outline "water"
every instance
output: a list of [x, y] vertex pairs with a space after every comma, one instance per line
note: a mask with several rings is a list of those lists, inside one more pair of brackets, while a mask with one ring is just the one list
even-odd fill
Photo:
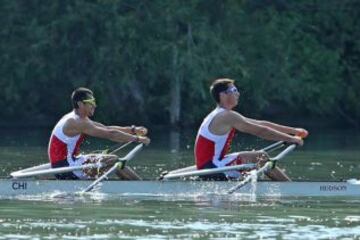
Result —
[[[264, 198], [230, 197], [200, 193], [192, 196], [130, 196], [95, 194], [87, 196], [55, 197], [51, 195], [26, 197], [14, 199], [0, 199], [0, 239], [225, 239], [360, 239], [360, 199], [354, 198]], [[345, 131], [327, 131], [327, 133], [313, 133], [303, 148], [296, 150], [280, 164], [286, 168], [288, 174], [294, 179], [328, 180], [358, 178], [360, 167], [359, 134]], [[192, 155], [192, 133], [177, 139], [171, 139], [165, 135], [157, 135], [159, 139], [153, 139], [153, 143], [128, 164], [135, 167], [139, 173], [147, 179], [156, 176], [163, 170], [187, 166], [193, 164]], [[47, 133], [34, 131], [13, 132], [9, 130], [2, 132], [0, 147], [1, 176], [6, 176], [8, 172], [22, 167], [46, 162], [46, 149]], [[238, 140], [234, 148], [251, 149], [261, 146], [265, 146], [265, 142], [243, 137]], [[91, 151], [109, 143], [90, 141], [84, 148]]]
[[113, 239], [117, 238], [125, 239], [252, 239], [352, 239], [360, 237], [360, 220], [359, 199], [343, 199], [320, 199], [262, 200], [254, 202], [238, 201], [229, 201], [225, 198], [217, 197], [177, 198], [173, 199], [151, 198], [144, 197], [130, 198], [122, 197], [114, 199], [110, 197], [108, 199], [96, 200], [85, 199], [70, 201], [2, 201], [0, 207], [0, 239], [16, 238], [21, 239], [36, 239], [40, 238], [53, 239]]

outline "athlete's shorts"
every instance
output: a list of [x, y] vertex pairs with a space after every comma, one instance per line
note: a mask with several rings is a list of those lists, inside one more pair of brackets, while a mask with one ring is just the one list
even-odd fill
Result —
[[[206, 169], [216, 168], [235, 165], [239, 165], [244, 163], [239, 155], [241, 153], [233, 153], [228, 155], [227, 155], [223, 158], [221, 160], [211, 161], [203, 167]], [[233, 170], [232, 171], [228, 171], [223, 173], [218, 173], [207, 175], [201, 176], [200, 178], [204, 180], [227, 181], [225, 180], [234, 179], [238, 179], [242, 177], [242, 175], [241, 171]]]
[[[84, 155], [81, 155], [73, 159], [67, 159], [59, 161], [54, 164], [52, 164], [52, 168], [67, 167], [79, 166], [83, 164], [87, 159], [88, 158]], [[55, 174], [56, 179], [67, 180], [86, 179], [90, 178], [82, 171], [84, 170], [76, 170], [76, 171], [64, 173]]]
[[[239, 165], [244, 164], [239, 154], [241, 153], [233, 153], [231, 154], [226, 155], [220, 160], [213, 161], [213, 164], [217, 167], [223, 167], [228, 166]], [[233, 171], [228, 171], [224, 173], [228, 180], [229, 179], [238, 179], [242, 177], [242, 175], [241, 171], [235, 170], [231, 170]]]
[[[215, 174], [211, 174], [199, 176], [200, 179], [207, 181], [227, 181], [228, 179], [224, 173], [213, 173]], [[208, 169], [217, 168], [210, 160], [203, 168], [204, 169]]]

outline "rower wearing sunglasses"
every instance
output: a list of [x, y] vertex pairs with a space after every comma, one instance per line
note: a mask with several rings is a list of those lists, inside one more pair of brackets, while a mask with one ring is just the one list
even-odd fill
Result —
[[[258, 163], [261, 165], [270, 158], [265, 152], [255, 151], [248, 151], [229, 153], [231, 143], [236, 131], [247, 133], [267, 140], [282, 141], [303, 145], [302, 137], [306, 137], [309, 133], [304, 129], [285, 126], [266, 121], [252, 119], [248, 118], [233, 110], [238, 104], [240, 93], [234, 84], [234, 80], [228, 79], [217, 79], [212, 84], [210, 88], [210, 92], [217, 105], [215, 109], [206, 116], [201, 125], [198, 131], [195, 144], [195, 157], [197, 169], [215, 168], [250, 163]], [[218, 174], [202, 177], [208, 179], [222, 180], [233, 179], [238, 179], [243, 175], [238, 171], [231, 171], [224, 174]], [[291, 180], [284, 172], [277, 167], [266, 174], [273, 180], [284, 181]]]
[[[110, 140], [116, 142], [138, 142], [146, 144], [150, 144], [150, 140], [146, 135], [148, 130], [144, 127], [134, 127], [106, 126], [89, 118], [95, 114], [96, 102], [93, 93], [90, 89], [84, 88], [78, 88], [72, 93], [71, 98], [73, 109], [71, 112], [63, 116], [55, 126], [51, 135], [48, 148], [48, 154], [52, 168], [78, 166], [88, 162], [103, 161], [110, 164], [115, 162], [119, 156], [108, 154], [98, 154], [80, 155], [80, 147], [86, 135]], [[98, 173], [96, 168], [94, 172], [90, 170], [86, 171], [79, 170], [68, 173], [57, 174], [55, 178], [62, 179], [85, 179], [93, 177]], [[117, 172], [118, 176], [123, 179], [130, 180], [137, 180], [141, 178], [132, 170], [128, 167]]]

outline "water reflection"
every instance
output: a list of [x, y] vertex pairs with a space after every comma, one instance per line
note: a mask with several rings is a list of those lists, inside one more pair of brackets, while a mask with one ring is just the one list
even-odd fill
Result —
[[170, 143], [170, 147], [171, 153], [178, 153], [180, 150], [180, 132], [178, 131], [170, 131], [169, 137]]

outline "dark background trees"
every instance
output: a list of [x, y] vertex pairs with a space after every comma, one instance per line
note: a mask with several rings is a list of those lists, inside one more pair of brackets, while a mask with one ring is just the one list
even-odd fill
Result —
[[314, 118], [325, 119], [333, 124], [360, 127], [360, 105], [358, 98], [360, 87], [359, 57], [360, 53], [360, 2], [356, 0], [303, 1], [268, 1], [194, 0], [188, 1], [174, 0], [170, 1], [156, 0], [149, 1], [123, 0], [115, 1], [55, 0], [51, 1], [35, 0], [4, 0], [0, 6], [0, 61], [0, 104], [2, 124], [51, 125], [63, 114], [70, 109], [69, 97], [73, 89], [84, 85], [94, 90], [98, 100], [97, 119], [110, 123], [122, 123], [133, 122], [149, 125], [173, 125], [190, 126], [197, 125], [213, 105], [207, 90], [211, 81], [219, 77], [234, 78], [242, 93], [239, 109], [246, 115], [257, 117], [289, 117], [310, 120]]

